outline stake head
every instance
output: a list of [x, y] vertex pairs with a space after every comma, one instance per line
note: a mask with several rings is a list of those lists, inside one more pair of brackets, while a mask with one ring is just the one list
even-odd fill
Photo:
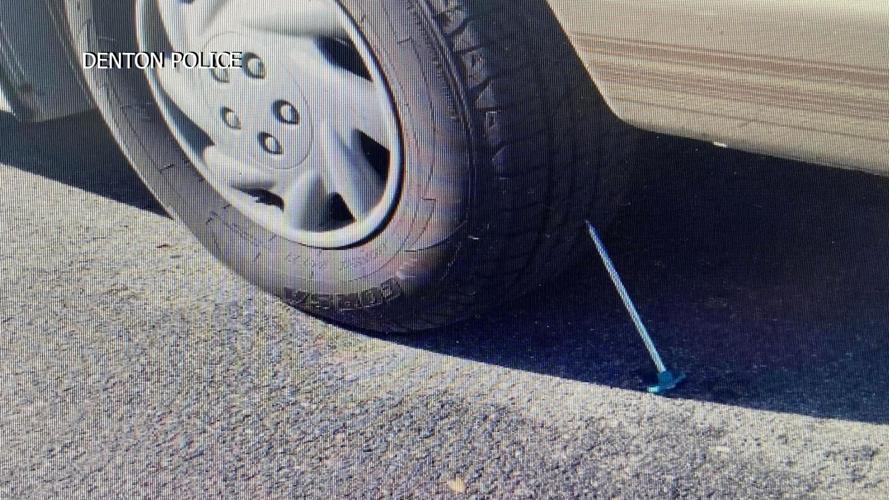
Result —
[[657, 377], [658, 381], [656, 385], [649, 386], [647, 389], [650, 394], [663, 395], [679, 386], [686, 378], [686, 374], [679, 372], [675, 373], [669, 370], [658, 373]]

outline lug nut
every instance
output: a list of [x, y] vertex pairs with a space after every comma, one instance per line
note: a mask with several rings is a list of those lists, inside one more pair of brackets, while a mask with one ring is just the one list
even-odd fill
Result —
[[298, 124], [300, 119], [299, 113], [293, 105], [285, 101], [278, 101], [275, 105], [275, 109], [274, 109], [276, 117], [281, 122], [289, 124]]
[[283, 149], [281, 143], [275, 137], [271, 135], [266, 133], [262, 133], [259, 137], [259, 141], [263, 148], [267, 153], [275, 155], [279, 155], [283, 153]]
[[232, 110], [228, 108], [222, 108], [221, 113], [222, 118], [224, 122], [229, 128], [237, 130], [241, 128], [241, 123], [239, 118], [237, 114]]
[[257, 55], [249, 55], [244, 62], [243, 66], [249, 77], [260, 79], [265, 78], [266, 74], [266, 68], [264, 62]]
[[210, 71], [212, 76], [217, 82], [224, 83], [230, 83], [230, 78], [228, 70], [225, 68], [215, 68]]

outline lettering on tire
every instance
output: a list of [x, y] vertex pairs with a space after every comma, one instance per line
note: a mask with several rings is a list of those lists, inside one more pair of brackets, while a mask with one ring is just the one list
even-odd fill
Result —
[[300, 290], [286, 289], [283, 299], [291, 306], [318, 311], [333, 311], [346, 312], [377, 307], [393, 301], [402, 295], [402, 288], [397, 279], [392, 278], [378, 286], [360, 292], [347, 294], [316, 294]]

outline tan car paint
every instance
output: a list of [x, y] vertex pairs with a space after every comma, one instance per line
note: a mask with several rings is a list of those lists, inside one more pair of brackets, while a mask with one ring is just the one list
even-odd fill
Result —
[[721, 143], [730, 147], [889, 175], [889, 2], [882, 0], [548, 0], [614, 112], [626, 121], [646, 129]]

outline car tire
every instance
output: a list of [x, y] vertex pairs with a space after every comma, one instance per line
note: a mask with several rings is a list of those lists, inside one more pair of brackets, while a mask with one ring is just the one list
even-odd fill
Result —
[[[89, 69], [85, 76], [103, 117], [134, 168], [168, 212], [187, 226], [207, 249], [242, 276], [299, 309], [341, 324], [382, 332], [412, 331], [444, 326], [479, 313], [531, 291], [564, 272], [582, 241], [585, 218], [603, 227], [613, 215], [634, 160], [636, 133], [611, 115], [545, 0], [339, 0], [337, 5], [353, 21], [385, 79], [397, 118], [402, 168], [397, 202], [378, 229], [361, 241], [334, 248], [320, 248], [273, 232], [221, 194], [190, 158], [165, 115], [143, 69]], [[67, 0], [68, 20], [76, 50], [96, 52], [132, 52], [140, 49], [135, 26], [137, 2], [130, 0]]]

